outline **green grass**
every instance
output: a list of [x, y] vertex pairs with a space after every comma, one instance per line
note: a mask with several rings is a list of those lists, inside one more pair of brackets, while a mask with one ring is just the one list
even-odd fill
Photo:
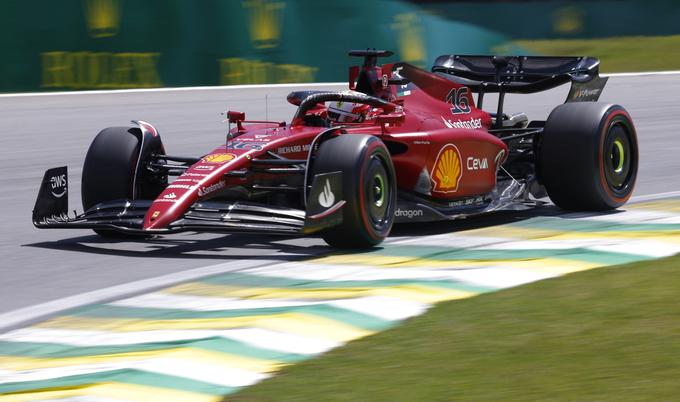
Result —
[[443, 303], [421, 316], [407, 321], [401, 326], [351, 343], [320, 357], [287, 368], [277, 375], [226, 399], [232, 401], [540, 401], [677, 400], [680, 375], [680, 256], [583, 272], [468, 299]]
[[597, 39], [534, 40], [520, 40], [512, 43], [540, 55], [561, 55], [592, 56], [601, 59], [601, 72], [626, 72], [649, 71], [676, 70], [680, 69], [680, 35], [672, 36], [640, 37], [621, 37]]

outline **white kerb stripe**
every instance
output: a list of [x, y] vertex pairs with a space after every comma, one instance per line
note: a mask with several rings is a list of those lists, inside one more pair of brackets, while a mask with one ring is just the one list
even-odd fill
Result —
[[680, 224], [680, 214], [671, 212], [651, 210], [641, 209], [630, 209], [624, 211], [594, 214], [595, 213], [569, 213], [558, 217], [567, 220], [565, 221], [580, 220], [619, 223], [628, 224], [632, 223], [641, 224]]
[[[67, 345], [82, 347], [95, 346], [112, 346], [199, 340], [215, 337], [220, 337], [242, 342], [259, 348], [286, 353], [293, 353], [307, 355], [322, 353], [340, 345], [340, 342], [258, 328], [244, 328], [224, 330], [170, 330], [119, 332], [73, 330], [47, 328], [29, 327], [16, 330], [0, 335], [0, 340], [6, 341], [47, 343]], [[177, 347], [182, 347], [182, 345], [169, 345], [170, 348]]]
[[93, 374], [107, 371], [132, 369], [187, 378], [222, 386], [235, 387], [248, 386], [269, 376], [267, 374], [248, 371], [211, 363], [198, 362], [186, 359], [166, 358], [154, 358], [152, 359], [121, 361], [113, 363], [97, 363], [17, 371], [0, 376], [0, 384], [47, 380], [69, 376]]
[[176, 294], [160, 292], [155, 292], [108, 303], [109, 305], [138, 308], [176, 309], [198, 311], [222, 311], [246, 309], [259, 309], [303, 306], [323, 303], [322, 302], [281, 299], [243, 299], [222, 297], [200, 296]]
[[[655, 240], [637, 239], [629, 239], [625, 240], [613, 238], [588, 238], [584, 239], [546, 240], [534, 239], [536, 240], [524, 240], [509, 242], [505, 244], [477, 248], [480, 250], [528, 250], [536, 249], [557, 250], [566, 250], [582, 248], [597, 251], [616, 253], [636, 254], [641, 256], [660, 257], [669, 256], [680, 252], [680, 244], [677, 244]], [[560, 254], [556, 254], [552, 257], [560, 258]]]
[[80, 395], [61, 398], [39, 399], [33, 399], [33, 401], [38, 402], [133, 402], [132, 400], [126, 399], [113, 398], [91, 395], [87, 395], [87, 391], [86, 389], [82, 389], [81, 392], [86, 394], [86, 395]]
[[428, 306], [427, 304], [390, 297], [372, 296], [366, 296], [346, 299], [310, 302], [291, 300], [263, 299], [238, 299], [170, 294], [158, 292], [109, 303], [113, 305], [137, 308], [153, 308], [162, 309], [166, 308], [193, 311], [225, 311], [244, 308], [254, 309], [272, 307], [272, 305], [290, 307], [313, 305], [329, 305], [373, 316], [385, 320], [399, 320], [422, 313]]

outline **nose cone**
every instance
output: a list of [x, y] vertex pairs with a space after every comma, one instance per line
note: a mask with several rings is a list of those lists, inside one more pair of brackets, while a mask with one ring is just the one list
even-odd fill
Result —
[[193, 186], [186, 186], [189, 188], [177, 188], [178, 185], [171, 185], [163, 191], [151, 205], [144, 218], [143, 230], [165, 229], [174, 221], [178, 219], [195, 198]]

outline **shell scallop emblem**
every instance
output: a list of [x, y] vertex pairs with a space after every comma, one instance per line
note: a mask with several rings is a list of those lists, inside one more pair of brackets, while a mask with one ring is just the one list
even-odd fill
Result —
[[204, 162], [211, 163], [223, 163], [232, 160], [236, 157], [234, 154], [226, 153], [218, 153], [216, 154], [212, 154], [207, 156], [203, 158]]
[[462, 175], [462, 168], [460, 152], [456, 146], [452, 144], [446, 144], [440, 151], [435, 162], [433, 170], [432, 179], [434, 186], [432, 192], [444, 192], [442, 193], [456, 192]]

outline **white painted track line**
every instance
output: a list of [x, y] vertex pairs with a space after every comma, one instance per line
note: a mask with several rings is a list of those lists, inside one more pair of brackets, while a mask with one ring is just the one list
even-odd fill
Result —
[[157, 277], [145, 279], [92, 291], [46, 302], [0, 314], [0, 331], [5, 331], [24, 323], [69, 309], [104, 301], [117, 299], [127, 296], [196, 279], [202, 277], [256, 267], [272, 265], [280, 261], [274, 260], [240, 260], [187, 270]]

